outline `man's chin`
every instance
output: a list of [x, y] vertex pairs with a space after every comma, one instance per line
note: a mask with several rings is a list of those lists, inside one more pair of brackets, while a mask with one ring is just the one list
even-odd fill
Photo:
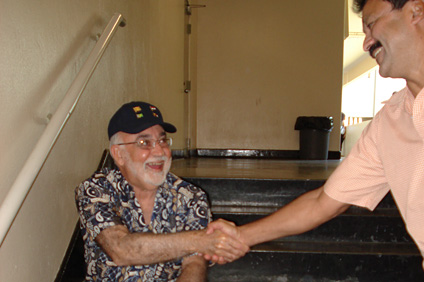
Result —
[[147, 168], [146, 173], [146, 182], [156, 186], [158, 186], [162, 185], [165, 181], [170, 168], [170, 162], [166, 162], [168, 163], [165, 163], [163, 169], [160, 171], [149, 171]]
[[394, 74], [392, 74], [383, 67], [380, 66], [379, 71], [380, 76], [384, 78], [396, 78], [392, 75]]
[[160, 173], [156, 173], [152, 176], [153, 175], [149, 175], [148, 179], [146, 179], [146, 182], [156, 186], [158, 186], [162, 185], [165, 181], [166, 177], [166, 173], [164, 171]]

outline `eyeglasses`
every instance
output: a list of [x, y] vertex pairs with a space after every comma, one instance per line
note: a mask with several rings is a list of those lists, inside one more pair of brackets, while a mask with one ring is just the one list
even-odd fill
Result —
[[156, 140], [150, 139], [139, 139], [133, 142], [122, 143], [114, 144], [117, 145], [125, 145], [134, 144], [139, 147], [143, 149], [150, 149], [148, 150], [155, 148], [157, 143], [161, 148], [167, 148], [171, 146], [172, 144], [172, 138], [165, 138], [163, 139]]

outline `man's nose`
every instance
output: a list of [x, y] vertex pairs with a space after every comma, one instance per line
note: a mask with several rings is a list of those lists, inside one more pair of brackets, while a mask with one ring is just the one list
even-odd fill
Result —
[[375, 44], [376, 40], [374, 39], [368, 34], [367, 36], [366, 34], [363, 44], [363, 50], [366, 52], [368, 52], [373, 44]]
[[158, 141], [155, 141], [154, 144], [153, 148], [151, 149], [151, 153], [157, 156], [160, 155], [164, 155], [164, 149], [163, 147], [159, 145]]

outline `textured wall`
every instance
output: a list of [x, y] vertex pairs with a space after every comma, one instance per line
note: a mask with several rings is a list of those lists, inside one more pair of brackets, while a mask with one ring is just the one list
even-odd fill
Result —
[[[122, 13], [127, 21], [127, 27], [119, 29], [92, 77], [75, 111], [41, 171], [0, 250], [0, 281], [54, 281], [77, 219], [73, 196], [74, 187], [96, 168], [103, 150], [107, 145], [106, 127], [109, 117], [124, 102], [132, 100], [144, 100], [158, 105], [167, 119], [178, 127], [179, 131], [174, 136], [176, 149], [183, 149], [186, 131], [201, 148], [284, 149], [298, 149], [298, 133], [293, 130], [295, 118], [300, 115], [339, 115], [342, 73], [343, 1], [331, 0], [318, 2], [310, 0], [288, 1], [216, 0], [207, 2], [207, 8], [194, 10], [199, 21], [198, 31], [191, 41], [191, 53], [197, 59], [190, 62], [193, 89], [189, 101], [183, 92], [184, 68], [184, 0], [94, 0], [90, 1], [24, 0], [3, 0], [0, 4], [0, 175], [2, 182], [0, 189], [0, 203], [3, 199], [46, 126], [46, 117], [54, 112], [95, 43], [96, 34], [100, 34], [115, 11]], [[331, 136], [330, 150], [338, 150], [338, 125]], [[191, 110], [187, 116], [186, 102]]]
[[[0, 121], [0, 175], [2, 182], [0, 189], [0, 203], [4, 199], [17, 175], [45, 128], [47, 115], [54, 112], [95, 44], [96, 35], [101, 33], [115, 12], [121, 12], [127, 20], [127, 26], [118, 30], [92, 77], [78, 105], [34, 184], [0, 250], [0, 281], [54, 281], [77, 219], [73, 190], [76, 185], [94, 171], [107, 144], [106, 130], [108, 119], [122, 103], [132, 100], [146, 100], [159, 106], [167, 119], [182, 130], [184, 102], [183, 96], [184, 0], [134, 0], [118, 1], [114, 0], [70, 1], [44, 0], [39, 1], [23, 0], [5, 0], [0, 2]], [[183, 130], [175, 134], [176, 148], [182, 148], [184, 143]]]

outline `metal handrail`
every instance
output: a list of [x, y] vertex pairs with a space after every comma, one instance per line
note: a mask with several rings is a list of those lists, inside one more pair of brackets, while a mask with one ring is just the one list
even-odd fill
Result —
[[0, 247], [3, 242], [16, 216], [37, 176], [46, 160], [50, 152], [68, 120], [77, 104], [79, 99], [104, 52], [118, 27], [127, 25], [125, 20], [121, 14], [115, 13], [104, 30], [90, 54], [68, 90], [64, 98], [54, 114], [16, 179], [3, 202], [0, 208]]

